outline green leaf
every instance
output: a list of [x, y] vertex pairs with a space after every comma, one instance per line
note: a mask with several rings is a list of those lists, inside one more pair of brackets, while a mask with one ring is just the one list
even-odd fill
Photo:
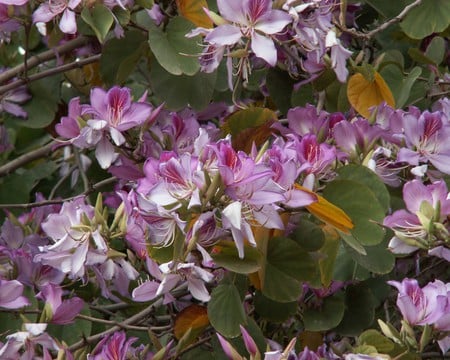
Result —
[[249, 246], [244, 247], [245, 258], [243, 259], [239, 258], [238, 251], [234, 243], [227, 242], [223, 242], [213, 248], [214, 249], [211, 255], [216, 265], [236, 273], [247, 274], [256, 272], [260, 268], [261, 254], [256, 248]]
[[233, 284], [228, 283], [217, 286], [211, 293], [211, 299], [208, 304], [208, 316], [211, 323], [215, 330], [228, 337], [234, 337], [240, 335], [240, 330], [239, 325], [242, 325], [246, 323], [246, 317], [242, 302], [237, 289]]
[[2, 182], [0, 186], [0, 203], [6, 204], [9, 203], [26, 203], [30, 201], [30, 194], [33, 188], [40, 180], [50, 176], [57, 169], [57, 165], [52, 160], [47, 162], [43, 162], [27, 170], [19, 170], [15, 173], [2, 178]]
[[364, 0], [364, 2], [368, 4], [384, 17], [387, 18], [393, 17], [399, 14], [403, 10], [405, 6], [412, 2], [409, 0], [398, 0], [394, 1], [376, 0]]
[[280, 323], [286, 321], [296, 313], [298, 306], [297, 301], [291, 302], [278, 302], [270, 299], [265, 296], [257, 290], [254, 299], [254, 304], [256, 313], [265, 319], [271, 321]]
[[209, 104], [213, 94], [216, 78], [216, 72], [210, 74], [199, 72], [193, 76], [182, 75], [178, 76], [170, 74], [155, 61], [153, 60], [150, 75], [150, 83], [153, 91], [158, 99], [166, 104], [166, 108], [177, 111], [189, 106], [198, 111], [203, 110]]
[[339, 168], [337, 172], [340, 179], [352, 180], [366, 186], [371, 190], [382, 206], [385, 212], [389, 211], [390, 203], [390, 196], [388, 191], [385, 185], [375, 173], [371, 170], [365, 166], [359, 165], [352, 164]]
[[275, 104], [282, 114], [287, 114], [287, 112], [291, 106], [291, 101], [290, 101], [292, 94], [294, 82], [287, 72], [281, 70], [276, 68], [270, 68], [267, 74], [266, 80], [266, 84], [271, 98]]
[[19, 122], [22, 126], [33, 128], [43, 128], [51, 124], [55, 119], [55, 115], [58, 109], [58, 103], [60, 100], [61, 86], [62, 78], [60, 74], [59, 75], [51, 76], [31, 83], [28, 88], [32, 96], [32, 99], [22, 106], [27, 112], [28, 116], [27, 120]]
[[95, 4], [92, 8], [84, 7], [81, 13], [81, 18], [91, 27], [98, 39], [100, 43], [103, 43], [111, 27], [114, 22], [114, 18], [112, 13], [110, 9], [105, 6], [101, 4]]
[[375, 273], [380, 274], [386, 274], [390, 272], [393, 268], [395, 264], [395, 256], [387, 249], [387, 245], [385, 241], [377, 245], [365, 247], [366, 255], [361, 254], [349, 247], [347, 249], [348, 252], [355, 261], [362, 266], [368, 270]]
[[316, 281], [318, 277], [317, 262], [293, 240], [283, 237], [273, 237], [268, 241], [267, 256], [264, 271], [264, 278], [262, 281], [262, 291], [265, 296], [275, 301], [282, 302], [288, 302], [295, 301], [301, 294], [301, 281]]
[[325, 241], [325, 236], [321, 228], [316, 224], [304, 218], [302, 218], [299, 224], [289, 236], [293, 240], [305, 250], [308, 251], [316, 251], [320, 249], [324, 245]]
[[324, 331], [329, 330], [337, 326], [341, 321], [344, 315], [345, 307], [343, 298], [342, 294], [334, 294], [333, 296], [323, 299], [323, 303], [321, 304], [320, 308], [308, 308], [304, 311], [303, 315], [303, 319], [304, 325], [306, 330], [311, 331]]
[[143, 55], [148, 46], [145, 36], [140, 31], [134, 30], [125, 32], [124, 38], [113, 38], [107, 41], [104, 45], [100, 60], [100, 73], [103, 81], [109, 85], [118, 84], [123, 84], [127, 79], [130, 74], [134, 71], [136, 66]]
[[335, 330], [337, 332], [342, 335], [351, 336], [356, 336], [373, 323], [375, 312], [375, 300], [371, 290], [364, 284], [353, 285], [348, 286], [345, 291], [345, 312], [342, 320]]
[[366, 186], [360, 183], [350, 180], [335, 180], [328, 185], [324, 190], [323, 195], [326, 199], [341, 208], [352, 220], [355, 226], [350, 232], [358, 241], [362, 245], [375, 245], [381, 242], [384, 236], [384, 230], [379, 224], [383, 222], [385, 214], [383, 207], [370, 189]]
[[317, 263], [308, 252], [305, 251], [292, 240], [288, 238], [280, 237], [275, 237], [269, 240], [267, 256], [267, 263], [283, 272], [287, 275], [299, 281], [310, 281], [317, 275], [317, 271], [316, 267]]
[[433, 33], [438, 33], [443, 31], [450, 25], [450, 2], [447, 0], [423, 0], [421, 4], [410, 11], [403, 20], [400, 25], [404, 32], [410, 37], [414, 39], [422, 39]]
[[164, 31], [154, 25], [149, 25], [150, 29], [148, 36], [148, 41], [151, 49], [160, 65], [167, 71], [172, 74], [177, 75], [185, 74], [186, 75], [193, 75], [197, 73], [200, 68], [198, 57], [202, 50], [198, 37], [188, 39], [185, 35], [195, 27], [190, 21], [181, 17], [175, 17], [169, 23]]
[[433, 64], [439, 65], [443, 60], [445, 55], [446, 49], [446, 41], [443, 37], [437, 36], [433, 38], [431, 42], [428, 46], [426, 50], [425, 55], [429, 58], [435, 63]]
[[341, 233], [341, 237], [347, 245], [348, 245], [354, 250], [358, 253], [362, 255], [366, 255], [367, 253], [365, 249], [355, 237], [351, 234], [347, 234]]
[[320, 256], [319, 260], [320, 278], [322, 286], [328, 287], [333, 279], [333, 273], [337, 256], [340, 246], [340, 240], [338, 237], [328, 236], [325, 238], [325, 242], [323, 246], [319, 251]]
[[353, 280], [365, 280], [369, 278], [371, 274], [368, 270], [364, 268], [355, 261], [349, 253], [349, 247], [344, 245], [344, 242], [340, 247], [336, 258], [333, 276], [334, 280], [346, 281]]
[[396, 66], [391, 64], [384, 67], [381, 73], [386, 80], [388, 84], [391, 89], [396, 100], [396, 107], [401, 108], [408, 104], [408, 100], [410, 97], [411, 89], [419, 76], [423, 73], [421, 68], [417, 66], [413, 68], [405, 78], [401, 70]]
[[357, 342], [358, 345], [369, 345], [375, 347], [379, 353], [383, 353], [385, 354], [391, 352], [394, 348], [394, 344], [388, 339], [384, 336], [378, 331], [374, 329], [370, 329], [365, 331], [359, 335]]

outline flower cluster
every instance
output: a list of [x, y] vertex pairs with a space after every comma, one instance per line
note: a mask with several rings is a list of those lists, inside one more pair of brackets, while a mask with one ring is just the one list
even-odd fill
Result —
[[[247, 81], [252, 69], [251, 60], [252, 55], [263, 60], [273, 68], [279, 61], [286, 63], [291, 75], [298, 76], [302, 70], [312, 75], [308, 82], [315, 78], [327, 68], [327, 60], [331, 55], [331, 66], [340, 82], [345, 82], [348, 75], [346, 60], [351, 56], [352, 52], [344, 47], [338, 37], [336, 29], [333, 24], [337, 4], [333, 1], [326, 2], [308, 1], [299, 5], [294, 1], [289, 0], [284, 3], [282, 9], [272, 9], [272, 1], [266, 0], [227, 1], [218, 0], [217, 4], [220, 15], [205, 9], [206, 13], [217, 26], [212, 29], [198, 28], [192, 31], [188, 36], [204, 35], [205, 48], [200, 57], [200, 63], [203, 71], [209, 73], [217, 69], [223, 57], [227, 57], [227, 65], [229, 73], [229, 83], [231, 88], [232, 78], [231, 69], [236, 65], [238, 75]], [[233, 64], [233, 58], [239, 59], [238, 64]], [[299, 63], [298, 58], [304, 58]], [[306, 82], [302, 81], [299, 85]]]
[[423, 287], [420, 287], [417, 280], [405, 278], [402, 282], [392, 281], [388, 281], [389, 284], [397, 288], [399, 292], [397, 298], [397, 305], [404, 319], [410, 326], [432, 326], [439, 345], [443, 353], [446, 353], [450, 347], [450, 337], [446, 334], [450, 329], [450, 315], [449, 311], [450, 303], [450, 284], [437, 280], [429, 283]]

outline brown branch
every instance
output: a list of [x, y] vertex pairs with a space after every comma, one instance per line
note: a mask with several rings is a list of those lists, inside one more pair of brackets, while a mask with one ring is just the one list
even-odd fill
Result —
[[1, 95], [11, 90], [28, 83], [34, 81], [44, 78], [71, 70], [76, 68], [80, 68], [85, 65], [95, 62], [99, 60], [102, 54], [97, 54], [83, 59], [77, 60], [67, 64], [62, 65], [43, 71], [37, 73], [29, 76], [23, 79], [19, 79], [7, 84], [0, 87], [0, 95]]
[[68, 347], [68, 350], [72, 352], [83, 347], [85, 345], [97, 342], [105, 336], [120, 330], [129, 325], [131, 325], [137, 322], [143, 318], [146, 317], [153, 311], [154, 307], [162, 305], [163, 301], [163, 298], [161, 298], [156, 301], [150, 305], [145, 308], [145, 309], [130, 317], [125, 320], [118, 325], [116, 325], [100, 333], [95, 334], [77, 342]]
[[0, 167], [0, 178], [13, 172], [20, 167], [28, 163], [40, 158], [47, 156], [52, 150], [56, 143], [52, 141], [46, 145], [35, 150], [29, 152], [23, 155]]
[[86, 196], [96, 191], [100, 188], [107, 185], [114, 183], [117, 179], [116, 177], [111, 177], [98, 182], [98, 183], [91, 185], [89, 189], [77, 195], [62, 199], [46, 200], [38, 202], [18, 204], [0, 204], [0, 209], [11, 209], [15, 208], [22, 209], [29, 209], [37, 207], [56, 204], [60, 204], [74, 199], [81, 196]]
[[0, 84], [6, 83], [9, 80], [17, 76], [25, 71], [30, 69], [42, 63], [55, 58], [62, 54], [72, 51], [76, 49], [89, 43], [91, 38], [83, 36], [80, 36], [73, 40], [67, 42], [61, 45], [43, 52], [37, 55], [31, 57], [23, 63], [7, 70], [0, 74]]
[[398, 15], [382, 24], [376, 28], [366, 33], [364, 32], [360, 32], [354, 29], [349, 29], [345, 27], [345, 24], [340, 24], [340, 28], [341, 30], [350, 34], [356, 37], [361, 38], [368, 40], [378, 33], [384, 30], [394, 23], [401, 22], [412, 9], [418, 6], [422, 3], [422, 0], [416, 0], [404, 8]]

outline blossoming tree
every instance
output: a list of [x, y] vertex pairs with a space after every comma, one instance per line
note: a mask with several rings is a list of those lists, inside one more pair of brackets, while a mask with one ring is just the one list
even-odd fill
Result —
[[448, 357], [450, 346], [450, 192], [450, 102], [449, 47], [450, 3], [445, 0], [360, 1], [314, 0], [103, 0], [0, 0], [0, 359], [128, 359], [269, 359], [415, 359]]

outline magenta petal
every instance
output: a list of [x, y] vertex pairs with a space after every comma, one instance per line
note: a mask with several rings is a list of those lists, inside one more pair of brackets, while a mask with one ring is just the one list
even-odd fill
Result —
[[133, 300], [139, 302], [144, 302], [153, 300], [156, 296], [158, 288], [160, 284], [158, 282], [154, 281], [146, 281], [139, 286], [133, 290], [132, 295]]
[[106, 138], [102, 138], [99, 142], [96, 147], [95, 154], [100, 166], [104, 169], [106, 169], [110, 167], [110, 166], [117, 156], [114, 151], [114, 147], [111, 144]]
[[107, 110], [106, 97], [107, 96], [106, 91], [100, 88], [95, 88], [91, 90], [90, 97], [91, 106], [87, 111], [89, 112], [93, 110], [102, 115], [107, 114]]
[[53, 18], [60, 13], [51, 12], [49, 4], [46, 2], [44, 3], [43, 3], [37, 8], [33, 14], [32, 19], [33, 17], [33, 23], [42, 22], [46, 23], [53, 19]]
[[11, 309], [16, 309], [30, 304], [28, 300], [22, 295], [23, 291], [23, 284], [16, 280], [7, 281], [9, 280], [0, 280], [0, 307]]
[[26, 111], [21, 107], [18, 105], [11, 102], [5, 101], [4, 101], [2, 105], [3, 106], [3, 110], [9, 113], [18, 117], [21, 117], [26, 118], [28, 115]]
[[277, 51], [274, 44], [273, 40], [269, 38], [259, 34], [254, 31], [252, 35], [251, 48], [256, 56], [261, 58], [265, 60], [269, 64], [272, 66], [275, 66], [277, 62]]
[[205, 41], [213, 44], [223, 46], [236, 44], [242, 37], [241, 30], [237, 27], [228, 24], [224, 24], [219, 26], [213, 30], [205, 37]]
[[221, 16], [228, 20], [232, 22], [240, 22], [242, 23], [246, 21], [243, 10], [244, 4], [249, 0], [217, 0], [217, 5]]
[[63, 14], [60, 21], [59, 26], [62, 32], [68, 34], [75, 34], [77, 31], [77, 27], [75, 14], [72, 10], [66, 9]]
[[54, 324], [68, 324], [73, 322], [75, 317], [79, 314], [82, 309], [84, 305], [83, 300], [77, 297], [75, 297], [67, 300], [64, 300], [60, 306], [58, 307], [53, 315], [51, 322]]
[[67, 139], [72, 139], [80, 135], [80, 129], [78, 123], [73, 118], [69, 117], [62, 117], [60, 123], [55, 126], [55, 129], [58, 134], [59, 135]]
[[255, 26], [255, 29], [259, 30], [267, 34], [274, 34], [280, 32], [287, 25], [292, 21], [290, 15], [283, 11], [279, 10], [271, 10], [260, 18], [258, 20]]
[[423, 201], [427, 202], [431, 205], [433, 205], [433, 199], [431, 195], [431, 191], [421, 181], [417, 180], [412, 181], [408, 182], [404, 185], [403, 192], [403, 198], [407, 208], [410, 212], [414, 214], [418, 212]]
[[0, 2], [1, 4], [10, 5], [14, 5], [18, 6], [26, 4], [29, 0], [1, 0]]

